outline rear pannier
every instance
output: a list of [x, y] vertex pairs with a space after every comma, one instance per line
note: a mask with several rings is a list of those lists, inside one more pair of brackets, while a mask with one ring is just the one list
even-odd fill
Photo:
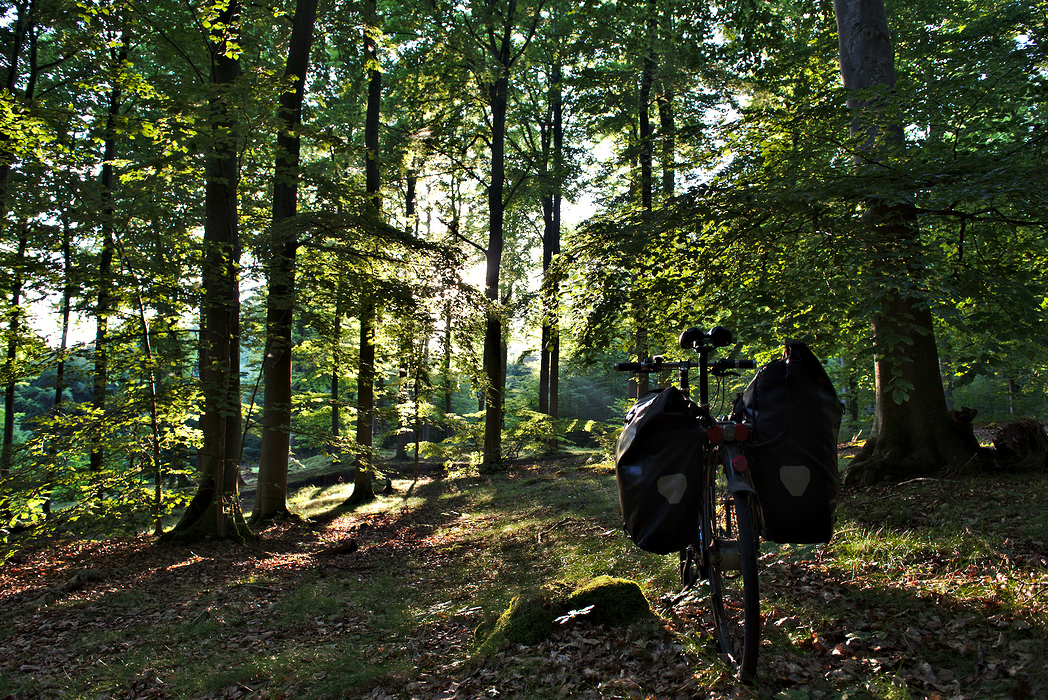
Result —
[[798, 544], [828, 542], [832, 535], [840, 483], [837, 461], [837, 445], [842, 409], [833, 385], [820, 362], [804, 342], [792, 341], [786, 344], [783, 357], [767, 364], [757, 373], [735, 405], [734, 417], [753, 425], [750, 441], [744, 445], [763, 516], [762, 536], [771, 541]]
[[647, 551], [666, 554], [684, 549], [696, 537], [701, 490], [701, 470], [699, 456], [704, 436], [694, 413], [694, 405], [676, 386], [646, 393], [627, 413], [625, 426], [616, 446], [616, 474], [625, 530], [637, 546]]

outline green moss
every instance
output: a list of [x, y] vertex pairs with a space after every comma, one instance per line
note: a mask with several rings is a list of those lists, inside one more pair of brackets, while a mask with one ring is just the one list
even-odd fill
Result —
[[601, 575], [578, 589], [568, 597], [565, 606], [568, 610], [581, 610], [592, 606], [592, 610], [586, 614], [586, 618], [598, 624], [605, 624], [613, 626], [623, 626], [652, 616], [652, 611], [639, 585], [631, 580]]
[[478, 643], [477, 655], [482, 658], [495, 651], [506, 641], [515, 644], [531, 645], [539, 643], [548, 637], [553, 628], [555, 618], [563, 612], [549, 591], [539, 589], [527, 591], [515, 597], [488, 633], [483, 625], [475, 632]]
[[476, 628], [474, 636], [477, 647], [477, 658], [482, 658], [494, 652], [506, 642], [524, 645], [538, 644], [547, 638], [553, 630], [557, 619], [568, 611], [590, 610], [580, 615], [597, 624], [621, 626], [654, 616], [638, 584], [632, 580], [600, 576], [565, 596], [551, 587], [526, 591], [515, 597], [496, 622], [487, 621]]

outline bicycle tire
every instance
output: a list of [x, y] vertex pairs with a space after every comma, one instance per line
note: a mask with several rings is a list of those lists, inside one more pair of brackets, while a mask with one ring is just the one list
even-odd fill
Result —
[[703, 508], [702, 543], [709, 574], [710, 597], [716, 637], [722, 654], [736, 670], [741, 680], [748, 683], [755, 676], [760, 635], [760, 606], [757, 562], [758, 540], [752, 495], [744, 492], [732, 493], [727, 488], [727, 480], [719, 460], [709, 466]]

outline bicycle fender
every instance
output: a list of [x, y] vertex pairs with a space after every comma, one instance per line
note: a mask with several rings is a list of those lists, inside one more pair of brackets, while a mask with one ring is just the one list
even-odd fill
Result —
[[733, 493], [755, 493], [748, 472], [739, 473], [732, 468], [731, 464], [734, 457], [742, 454], [741, 446], [737, 444], [725, 444], [721, 446], [722, 454], [722, 461], [726, 473], [728, 490]]

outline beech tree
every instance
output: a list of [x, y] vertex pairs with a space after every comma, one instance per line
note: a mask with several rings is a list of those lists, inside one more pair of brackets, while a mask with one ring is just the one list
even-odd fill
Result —
[[[4, 422], [0, 463], [0, 477], [10, 476], [13, 459], [15, 418], [14, 404], [16, 379], [14, 367], [17, 356], [17, 339], [21, 320], [19, 311], [23, 281], [23, 266], [28, 240], [23, 223], [17, 237], [17, 251], [14, 264], [15, 276], [10, 292], [10, 306], [7, 351], [3, 374], [5, 379]], [[16, 5], [9, 49], [5, 52], [4, 79], [3, 87], [7, 95], [15, 96], [19, 69], [24, 60], [22, 54], [24, 49], [31, 56], [35, 56], [36, 27], [37, 19], [33, 13], [33, 2], [20, 2]], [[11, 168], [16, 156], [11, 136], [4, 130], [0, 136], [0, 234], [9, 235], [8, 212], [8, 190], [11, 177]], [[35, 66], [30, 66], [29, 71], [35, 73]]]
[[[542, 154], [543, 172], [540, 178], [545, 184], [541, 205], [543, 222], [542, 245], [543, 296], [540, 344], [540, 372], [538, 390], [538, 410], [556, 420], [559, 415], [558, 403], [560, 359], [560, 288], [555, 275], [551, 274], [554, 259], [559, 256], [561, 247], [563, 190], [566, 176], [564, 137], [564, 94], [562, 58], [556, 54], [551, 59], [549, 71], [549, 119], [542, 124]], [[550, 448], [556, 449], [555, 436]]]
[[255, 521], [287, 513], [287, 484], [292, 415], [292, 335], [295, 300], [295, 257], [299, 243], [294, 220], [297, 210], [299, 173], [301, 113], [317, 11], [317, 0], [297, 0], [285, 70], [285, 79], [290, 85], [280, 94], [278, 111], [281, 128], [277, 138], [277, 153], [273, 182], [273, 211], [269, 250], [266, 344], [264, 363], [265, 382], [261, 449], [255, 503], [251, 518]]
[[[512, 70], [533, 37], [540, 17], [538, 8], [532, 8], [530, 17], [522, 9], [519, 16], [517, 0], [509, 0], [504, 3], [490, 3], [480, 10], [481, 23], [475, 28], [470, 24], [466, 24], [484, 58], [484, 68], [477, 76], [486, 95], [491, 120], [489, 182], [487, 187], [488, 209], [488, 233], [484, 290], [489, 306], [484, 338], [483, 362], [487, 385], [486, 393], [483, 462], [489, 468], [499, 468], [502, 462], [501, 447], [504, 401], [503, 324], [500, 311], [499, 280], [502, 261], [506, 199], [505, 151], [506, 139], [506, 119]], [[522, 19], [526, 23], [523, 33], [518, 35], [517, 22]]]
[[[356, 455], [354, 463], [352, 503], [363, 503], [374, 499], [373, 472], [373, 427], [375, 403], [374, 385], [375, 375], [375, 329], [378, 306], [375, 287], [366, 280], [359, 286], [359, 344], [357, 388]], [[382, 94], [382, 77], [379, 68], [377, 50], [378, 18], [375, 0], [367, 0], [364, 11], [363, 52], [368, 79], [367, 102], [365, 121], [365, 164], [366, 216], [376, 230], [380, 221], [381, 201], [380, 194], [381, 184], [379, 138], [380, 111]]]
[[238, 232], [238, 187], [239, 179], [237, 115], [229, 93], [240, 75], [240, 2], [229, 0], [210, 6], [209, 52], [214, 90], [209, 107], [210, 146], [205, 158], [205, 212], [202, 271], [203, 292], [200, 369], [205, 404], [200, 420], [203, 443], [198, 455], [199, 488], [179, 522], [163, 538], [181, 541], [210, 537], [242, 539], [254, 538], [245, 521], [238, 494], [241, 440], [240, 362], [239, 331], [240, 290], [238, 272], [241, 248]]
[[[876, 480], [885, 472], [926, 473], [943, 465], [961, 463], [971, 455], [949, 418], [942, 383], [930, 302], [915, 292], [922, 287], [917, 213], [913, 202], [879, 201], [876, 196], [869, 198], [864, 218], [868, 226], [867, 246], [874, 265], [870, 293], [877, 303], [872, 322], [875, 359], [876, 403], [874, 423], [863, 449], [849, 470], [850, 479]], [[893, 49], [883, 0], [835, 0], [843, 86], [855, 95], [848, 100], [848, 108], [856, 113], [851, 123], [851, 136], [863, 144], [854, 157], [857, 168], [885, 168], [903, 141], [902, 123], [884, 113], [892, 108], [891, 93], [896, 84]]]

